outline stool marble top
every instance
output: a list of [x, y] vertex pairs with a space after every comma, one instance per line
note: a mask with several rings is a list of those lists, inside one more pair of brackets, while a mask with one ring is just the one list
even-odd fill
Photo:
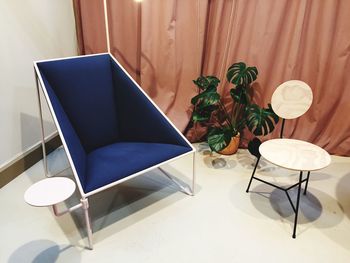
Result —
[[265, 142], [260, 145], [259, 150], [260, 154], [268, 161], [278, 166], [289, 169], [293, 170], [302, 171], [311, 171], [318, 170], [324, 168], [330, 164], [331, 160], [330, 156], [327, 151], [318, 146], [311, 143], [300, 140], [292, 139], [273, 139]]
[[63, 177], [54, 177], [50, 178], [47, 178], [37, 182], [28, 188], [24, 195], [24, 201], [30, 205], [39, 207], [55, 205], [67, 199], [74, 193], [76, 186], [73, 180]]

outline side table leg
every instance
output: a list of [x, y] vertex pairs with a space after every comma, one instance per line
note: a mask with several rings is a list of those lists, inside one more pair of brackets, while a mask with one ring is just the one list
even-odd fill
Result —
[[291, 237], [296, 238], [296, 231], [298, 215], [299, 208], [300, 196], [301, 189], [302, 177], [302, 171], [300, 171], [299, 180], [298, 191], [296, 207], [295, 216], [294, 224], [293, 235], [293, 236]]
[[87, 232], [88, 237], [89, 249], [93, 249], [92, 232], [91, 223], [88, 210], [89, 206], [88, 199], [83, 198], [82, 200], [81, 198], [81, 204], [82, 202], [85, 217]]

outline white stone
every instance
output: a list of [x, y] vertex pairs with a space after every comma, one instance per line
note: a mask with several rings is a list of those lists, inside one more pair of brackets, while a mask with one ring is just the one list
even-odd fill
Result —
[[277, 87], [272, 96], [271, 101], [271, 105], [275, 113], [282, 118], [287, 119], [293, 119], [298, 117], [304, 114], [310, 107], [312, 103], [313, 97], [312, 91], [310, 87], [304, 82], [299, 80], [291, 80], [283, 83]]
[[327, 167], [330, 163], [331, 159], [329, 154], [323, 149], [318, 146], [311, 143], [299, 140], [293, 139], [273, 139], [265, 142], [260, 145], [259, 150], [260, 154], [267, 160], [272, 163], [281, 167], [293, 170], [302, 171], [312, 171], [321, 169]]

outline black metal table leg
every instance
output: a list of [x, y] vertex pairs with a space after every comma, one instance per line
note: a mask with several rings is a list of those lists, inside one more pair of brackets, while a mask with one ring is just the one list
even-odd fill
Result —
[[305, 187], [303, 195], [304, 194], [305, 195], [307, 191], [308, 183], [309, 181], [310, 171], [308, 171], [307, 176]]
[[297, 197], [297, 201], [295, 209], [296, 209], [295, 214], [294, 227], [293, 232], [293, 236], [291, 237], [296, 238], [296, 229], [298, 216], [299, 206], [300, 196], [302, 180], [302, 171], [300, 171], [299, 180], [298, 193]]

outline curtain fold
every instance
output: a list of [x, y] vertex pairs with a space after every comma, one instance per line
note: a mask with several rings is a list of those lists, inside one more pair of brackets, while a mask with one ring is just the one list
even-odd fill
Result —
[[106, 52], [107, 48], [106, 35], [104, 20], [104, 16], [103, 1], [99, 0], [95, 1], [73, 0], [73, 4], [75, 16], [77, 36], [79, 50], [81, 54], [89, 54]]
[[[145, 0], [140, 3], [130, 0], [108, 0], [111, 51], [182, 132], [187, 127], [191, 114], [190, 98], [196, 94], [196, 88], [191, 81], [201, 75], [215, 75], [220, 78], [219, 92], [224, 96], [226, 105], [230, 108], [229, 92], [230, 87], [225, 78], [227, 68], [234, 62], [243, 61], [258, 68], [260, 74], [254, 86], [254, 101], [263, 106], [267, 105], [275, 88], [283, 82], [292, 79], [300, 79], [309, 84], [313, 91], [314, 101], [309, 111], [299, 119], [286, 121], [285, 136], [310, 141], [324, 148], [333, 154], [350, 155], [350, 122], [347, 115], [350, 111], [350, 79], [347, 75], [350, 70], [350, 23], [348, 19], [350, 12], [350, 1], [344, 0], [321, 1], [317, 0], [249, 0]], [[84, 1], [74, 0], [79, 47], [82, 54], [106, 52], [106, 42], [104, 26], [103, 1]], [[186, 133], [190, 139], [200, 138], [203, 133], [199, 128], [194, 134], [193, 129]], [[279, 124], [275, 132], [266, 138], [277, 137], [280, 128]]]

